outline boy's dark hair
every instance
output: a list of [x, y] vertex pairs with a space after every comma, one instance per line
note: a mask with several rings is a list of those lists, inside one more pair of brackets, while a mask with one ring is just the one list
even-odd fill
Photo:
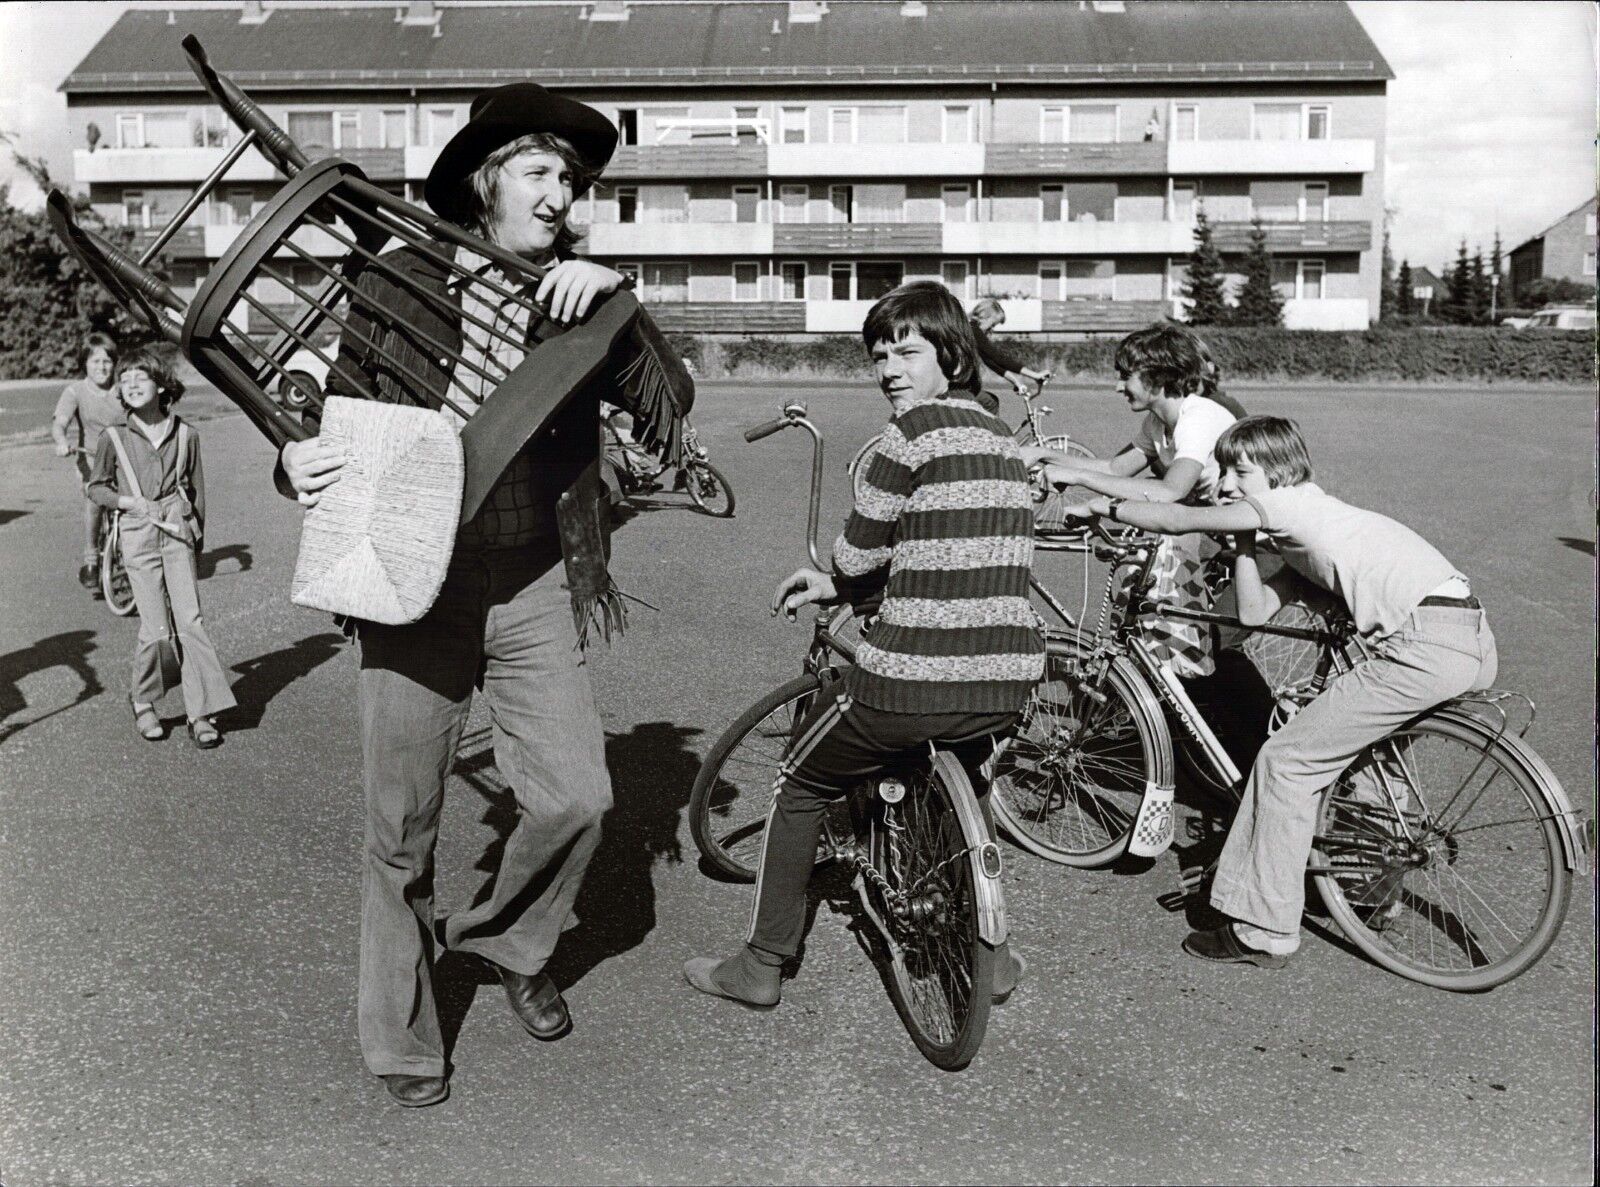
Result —
[[169, 407], [180, 399], [185, 390], [183, 383], [178, 379], [168, 352], [153, 344], [146, 344], [132, 350], [117, 362], [115, 374], [119, 384], [118, 398], [120, 402], [120, 379], [125, 372], [132, 370], [142, 370], [155, 382], [162, 408]]
[[933, 345], [941, 371], [954, 387], [958, 386], [972, 392], [980, 390], [980, 371], [977, 349], [971, 326], [959, 301], [940, 282], [916, 281], [898, 286], [871, 307], [863, 324], [862, 337], [868, 352], [879, 342], [898, 342], [908, 333], [917, 333]]
[[109, 334], [102, 331], [93, 331], [85, 335], [81, 345], [80, 356], [80, 366], [86, 366], [89, 359], [95, 350], [104, 350], [108, 355], [114, 366], [117, 360], [117, 351], [115, 339]]
[[1236, 421], [1221, 434], [1213, 448], [1217, 464], [1224, 469], [1235, 467], [1244, 455], [1264, 472], [1272, 488], [1297, 485], [1313, 479], [1313, 470], [1306, 443], [1296, 422], [1287, 418], [1267, 415], [1252, 415]]
[[1216, 391], [1215, 366], [1193, 332], [1172, 323], [1156, 323], [1128, 335], [1119, 342], [1115, 358], [1116, 369], [1123, 374], [1138, 374], [1146, 387], [1172, 398]]

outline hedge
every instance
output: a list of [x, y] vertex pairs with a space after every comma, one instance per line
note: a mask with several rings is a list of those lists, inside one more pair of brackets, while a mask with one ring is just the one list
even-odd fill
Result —
[[[1501, 328], [1411, 327], [1339, 332], [1205, 327], [1202, 332], [1226, 378], [1268, 380], [1536, 383], [1582, 384], [1595, 382], [1595, 335], [1581, 331], [1530, 331]], [[799, 340], [674, 335], [674, 342], [702, 376], [754, 378], [780, 375], [843, 379], [864, 378], [868, 368], [859, 337], [835, 335]], [[1113, 338], [1051, 343], [1001, 335], [1002, 339], [1031, 365], [1063, 377], [1103, 378], [1111, 373], [1116, 344]]]

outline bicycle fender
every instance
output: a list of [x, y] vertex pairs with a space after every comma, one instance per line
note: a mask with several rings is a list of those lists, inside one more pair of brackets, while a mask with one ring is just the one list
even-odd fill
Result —
[[945, 751], [935, 751], [933, 763], [951, 791], [964, 843], [971, 851], [968, 856], [972, 864], [979, 934], [981, 939], [993, 948], [1007, 941], [1008, 930], [1001, 879], [1003, 865], [998, 845], [990, 836], [975, 794], [965, 770], [955, 756]]
[[1518, 736], [1511, 732], [1499, 733], [1486, 725], [1481, 718], [1467, 709], [1448, 704], [1422, 716], [1448, 720], [1476, 733], [1489, 742], [1497, 737], [1512, 759], [1534, 783], [1547, 789], [1551, 808], [1563, 850], [1564, 862], [1569, 870], [1584, 876], [1589, 874], [1588, 847], [1578, 816], [1557, 777], [1540, 756]]

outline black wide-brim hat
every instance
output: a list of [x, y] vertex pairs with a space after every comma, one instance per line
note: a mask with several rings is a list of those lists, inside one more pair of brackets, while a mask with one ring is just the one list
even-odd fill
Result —
[[[481, 93], [473, 100], [468, 121], [450, 140], [440, 152], [426, 180], [423, 192], [430, 207], [443, 218], [459, 221], [464, 212], [465, 180], [491, 153], [522, 136], [534, 133], [549, 133], [566, 139], [597, 175], [605, 167], [616, 147], [619, 132], [603, 114], [583, 103], [552, 93], [536, 83], [507, 84]], [[574, 197], [588, 190], [588, 183], [574, 186]]]

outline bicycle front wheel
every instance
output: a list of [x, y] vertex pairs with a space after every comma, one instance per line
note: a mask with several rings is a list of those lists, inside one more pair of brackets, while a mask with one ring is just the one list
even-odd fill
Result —
[[125, 617], [133, 613], [135, 605], [132, 587], [122, 560], [120, 548], [120, 521], [113, 519], [105, 534], [101, 549], [101, 588], [104, 600], [108, 608], [116, 616]]
[[690, 498], [703, 512], [716, 517], [728, 518], [733, 516], [735, 508], [735, 496], [731, 486], [720, 472], [707, 461], [693, 461], [684, 470], [686, 488]]
[[1113, 660], [1099, 673], [1079, 649], [1053, 638], [1048, 645], [1044, 678], [1033, 689], [1016, 733], [997, 755], [991, 781], [991, 806], [998, 822], [1022, 848], [1047, 860], [1084, 869], [1108, 865], [1125, 853], [1147, 787], [1171, 784], [1172, 740], [1158, 701], [1138, 672], [1125, 661]]
[[[690, 833], [707, 864], [725, 879], [753, 883], [760, 863], [779, 770], [800, 723], [823, 688], [822, 679], [808, 673], [775, 688], [740, 715], [717, 740], [698, 771], [689, 800]], [[819, 864], [832, 854], [834, 842], [847, 840], [852, 834], [845, 797], [829, 806], [824, 834], [819, 840]]]
[[[886, 957], [880, 968], [891, 1000], [913, 1042], [927, 1059], [941, 1069], [953, 1071], [966, 1067], [977, 1053], [986, 1029], [992, 998], [995, 951], [980, 936], [977, 879], [980, 874], [980, 848], [988, 841], [979, 824], [974, 837], [971, 821], [981, 821], [971, 786], [959, 762], [948, 753], [937, 753], [933, 762], [904, 773], [904, 796], [895, 803], [875, 803], [867, 824], [869, 866], [858, 883], [867, 908], [877, 919]], [[956, 802], [963, 796], [970, 803], [965, 827]]]
[[1080, 441], [1064, 434], [1046, 436], [1040, 439], [1039, 445], [1056, 450], [1070, 457], [1093, 459], [1095, 455], [1092, 450]]
[[1330, 914], [1348, 939], [1381, 967], [1423, 984], [1452, 991], [1483, 991], [1508, 981], [1530, 968], [1552, 944], [1563, 922], [1571, 891], [1571, 873], [1565, 863], [1557, 821], [1565, 809], [1552, 772], [1521, 740], [1451, 716], [1435, 714], [1414, 722], [1366, 750], [1323, 795], [1310, 871]]

